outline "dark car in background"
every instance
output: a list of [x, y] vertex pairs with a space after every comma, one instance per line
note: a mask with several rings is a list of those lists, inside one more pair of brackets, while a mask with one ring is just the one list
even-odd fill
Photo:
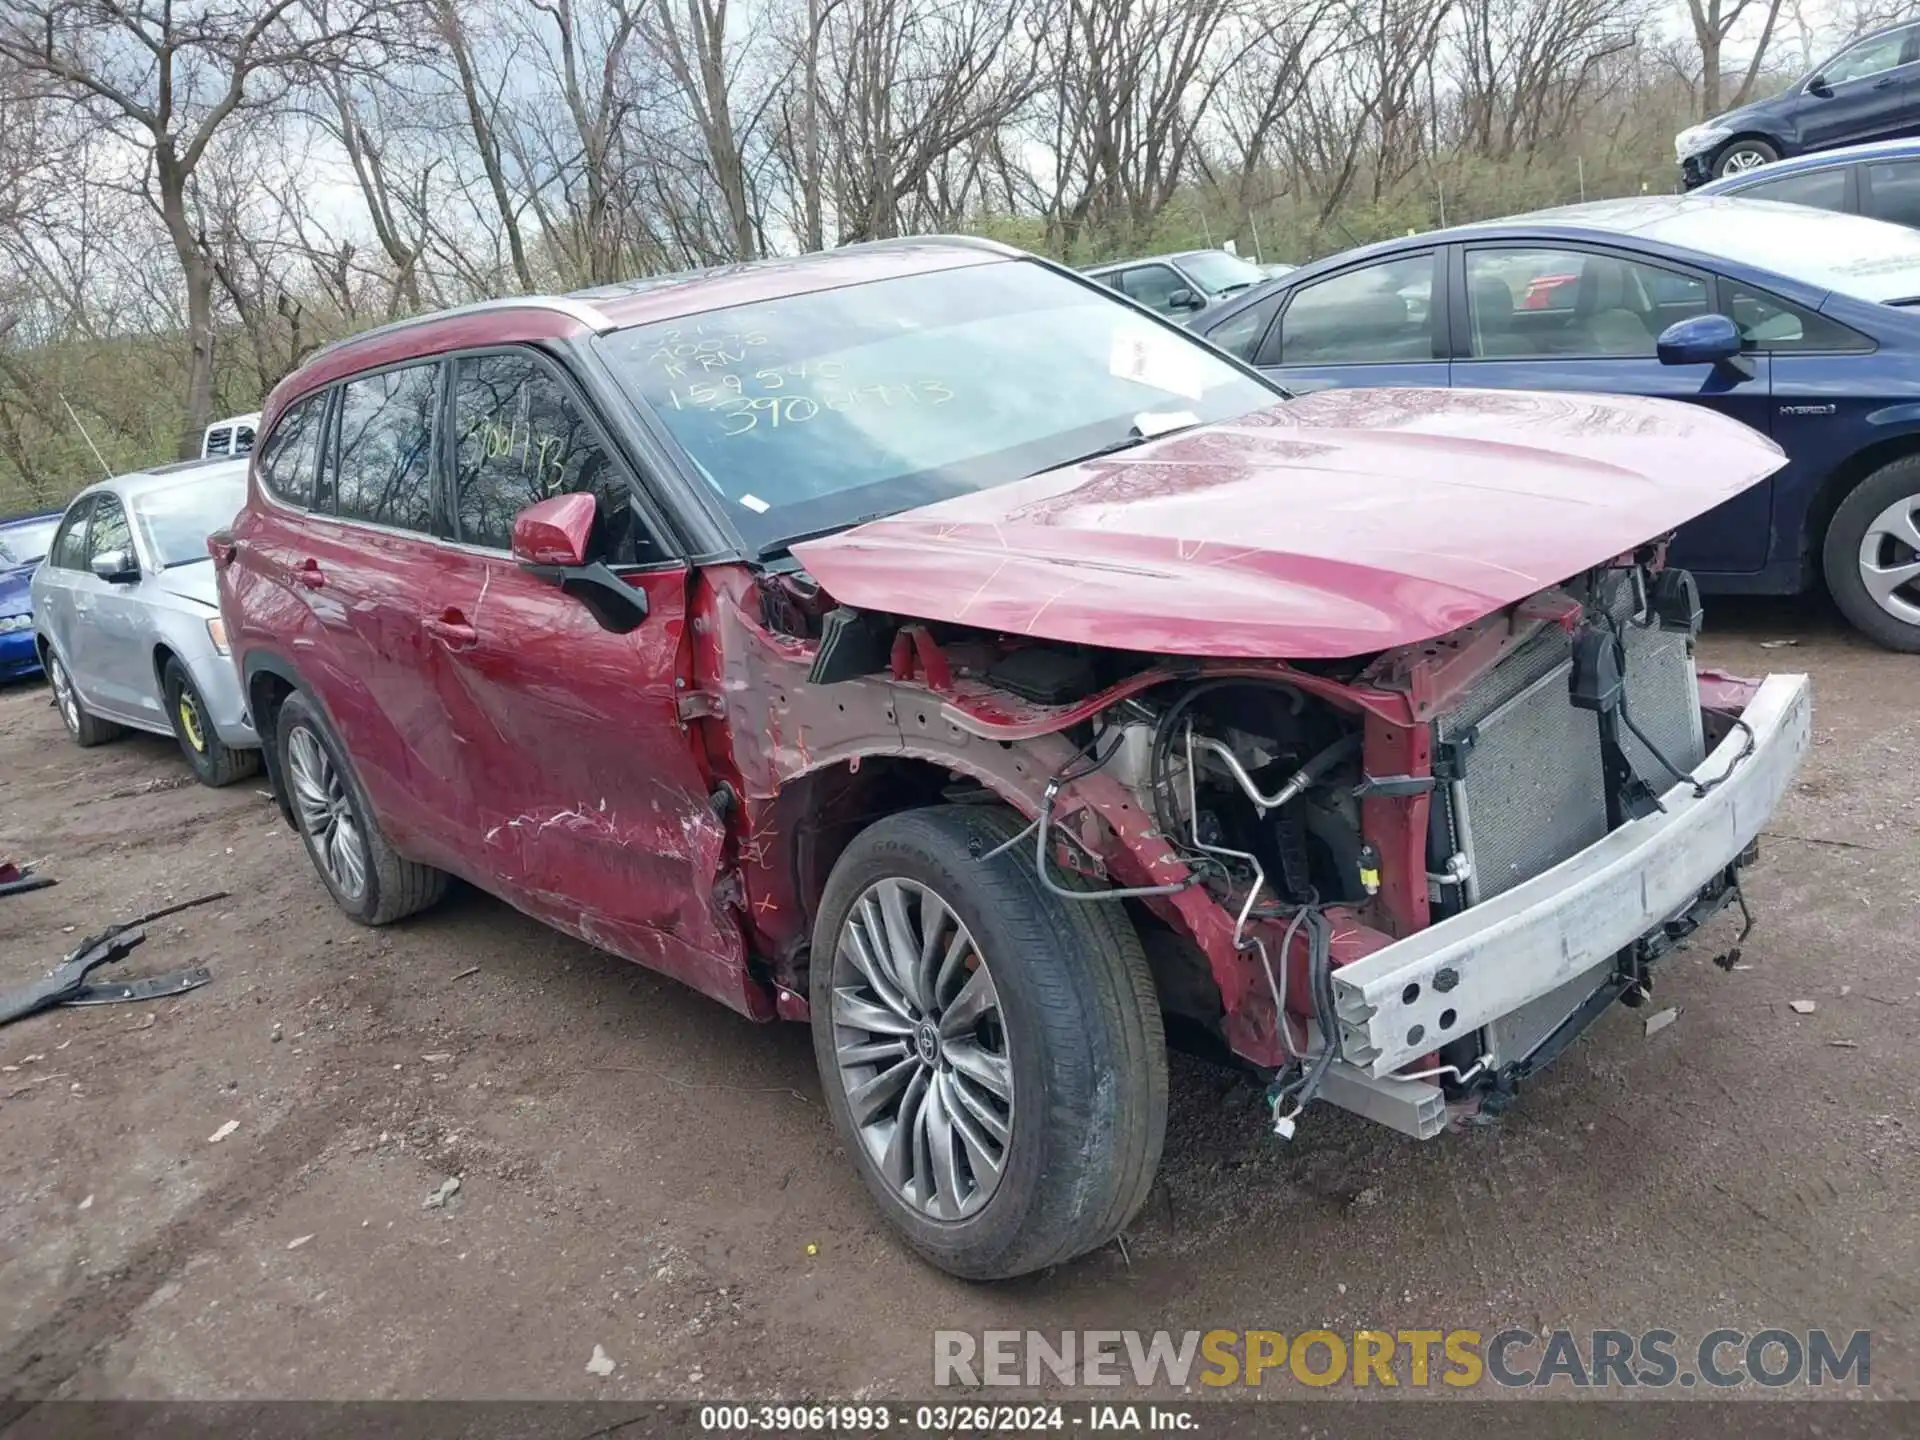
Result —
[[46, 554], [62, 516], [57, 513], [0, 521], [0, 681], [40, 674], [41, 666], [35, 643], [31, 607], [30, 584], [33, 573]]
[[1868, 143], [1790, 159], [1733, 173], [1699, 188], [1701, 195], [1735, 195], [1860, 215], [1920, 229], [1920, 138]]
[[1920, 22], [1910, 22], [1868, 34], [1853, 41], [1779, 95], [1740, 107], [1681, 132], [1675, 138], [1675, 153], [1686, 185], [1691, 187], [1791, 156], [1862, 142], [1920, 134]]
[[1295, 391], [1350, 385], [1606, 392], [1688, 400], [1740, 420], [1774, 439], [1789, 455], [1788, 467], [1681, 528], [1673, 553], [1711, 591], [1790, 594], [1824, 581], [1852, 623], [1887, 647], [1920, 652], [1920, 234], [1864, 218], [1763, 201], [1686, 195], [1597, 203], [1408, 237], [1319, 261], [1199, 318], [1195, 331]]
[[1090, 267], [1084, 273], [1156, 312], [1182, 322], [1214, 305], [1270, 278], [1266, 269], [1220, 249], [1202, 249]]

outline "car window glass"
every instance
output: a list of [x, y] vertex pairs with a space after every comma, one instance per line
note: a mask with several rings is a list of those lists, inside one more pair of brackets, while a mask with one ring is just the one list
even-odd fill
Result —
[[437, 366], [420, 364], [348, 381], [342, 388], [334, 508], [339, 515], [427, 533], [432, 529], [432, 448]]
[[84, 571], [87, 567], [87, 544], [88, 524], [93, 506], [91, 498], [76, 503], [68, 512], [61, 531], [49, 553], [49, 559], [56, 568]]
[[1763, 351], [1845, 351], [1871, 348], [1870, 342], [1845, 326], [1768, 293], [1723, 278], [1723, 293], [1727, 297], [1728, 311], [1741, 331], [1744, 348]]
[[1845, 208], [1846, 166], [1833, 166], [1827, 168], [1786, 175], [1740, 189], [1738, 193], [1742, 198], [1791, 203], [1838, 211]]
[[1843, 53], [1822, 69], [1821, 77], [1829, 86], [1869, 76], [1890, 69], [1899, 64], [1906, 37], [1906, 32], [1895, 32], [1865, 42]]
[[1338, 275], [1298, 290], [1282, 316], [1276, 356], [1261, 355], [1260, 363], [1285, 365], [1411, 361], [1434, 358], [1431, 311], [1433, 260], [1430, 252], [1395, 259]]
[[1206, 338], [1220, 348], [1249, 363], [1253, 361], [1256, 349], [1283, 297], [1275, 294], [1231, 316], [1207, 333]]
[[1708, 311], [1708, 291], [1704, 279], [1622, 257], [1592, 252], [1524, 248], [1471, 250], [1466, 257], [1470, 354], [1475, 358], [1552, 357], [1654, 357], [1658, 335], [1670, 324]]
[[132, 550], [131, 534], [126, 514], [119, 501], [110, 496], [103, 495], [96, 497], [89, 533], [86, 562], [89, 567], [102, 556], [118, 552], [130, 554]]
[[1867, 167], [1867, 188], [1869, 193], [1863, 207], [1874, 217], [1920, 230], [1920, 161], [1893, 161], [1872, 164]]
[[1191, 286], [1176, 272], [1164, 264], [1137, 267], [1120, 272], [1118, 279], [1121, 291], [1144, 306], [1164, 314], [1174, 314], [1177, 308], [1172, 303], [1172, 297], [1183, 290], [1191, 293]]
[[500, 549], [509, 548], [514, 517], [527, 506], [563, 493], [586, 492], [595, 495], [598, 520], [595, 555], [615, 564], [649, 563], [668, 558], [651, 536], [633, 504], [633, 492], [623, 467], [608, 451], [567, 386], [532, 357], [502, 354], [461, 358], [457, 366], [454, 396], [456, 511], [461, 540]]
[[279, 499], [301, 507], [311, 506], [313, 501], [326, 397], [325, 392], [298, 402], [283, 414], [269, 438], [259, 461], [259, 471], [266, 488]]

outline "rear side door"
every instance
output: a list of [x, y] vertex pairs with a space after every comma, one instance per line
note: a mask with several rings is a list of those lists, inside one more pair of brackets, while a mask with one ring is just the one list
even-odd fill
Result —
[[1814, 150], [1838, 145], [1915, 133], [1920, 108], [1920, 59], [1914, 48], [1919, 29], [1909, 28], [1866, 39], [1833, 59], [1803, 93], [1797, 117], [1803, 149]]
[[[1714, 309], [1712, 276], [1597, 246], [1492, 243], [1456, 247], [1453, 383], [1456, 387], [1598, 392], [1675, 399], [1701, 404], [1770, 434], [1770, 357], [1762, 352], [1744, 358], [1745, 373], [1725, 365], [1664, 365], [1657, 356], [1657, 337], [1670, 324]], [[1716, 507], [1681, 529], [1672, 551], [1675, 563], [1709, 574], [1758, 571], [1769, 557], [1772, 480], [1768, 480]], [[1541, 286], [1543, 276], [1559, 283]]]
[[[434, 677], [454, 743], [451, 758], [475, 811], [463, 873], [559, 929], [671, 974], [737, 1007], [742, 1004], [743, 952], [740, 931], [713, 896], [725, 839], [702, 761], [677, 706], [692, 663], [686, 611], [690, 569], [664, 541], [667, 531], [572, 381], [551, 359], [525, 348], [462, 355], [454, 359], [448, 413], [454, 535], [423, 589]], [[583, 603], [520, 567], [509, 554], [514, 517], [532, 503], [571, 491], [592, 493], [597, 503], [597, 554], [647, 599], [648, 617], [627, 635], [604, 630]]]
[[1445, 289], [1439, 282], [1439, 251], [1421, 251], [1368, 262], [1290, 289], [1254, 351], [1253, 364], [1287, 388], [1297, 392], [1348, 386], [1447, 386], [1449, 369], [1444, 358]]
[[284, 537], [277, 563], [286, 580], [287, 594], [308, 613], [293, 629], [306, 637], [293, 658], [318, 693], [390, 840], [410, 856], [444, 868], [471, 849], [473, 806], [462, 786], [460, 758], [433, 682], [433, 644], [424, 626], [448, 524], [435, 475], [443, 363], [436, 360], [389, 367], [339, 382], [322, 443], [322, 459], [311, 510]]

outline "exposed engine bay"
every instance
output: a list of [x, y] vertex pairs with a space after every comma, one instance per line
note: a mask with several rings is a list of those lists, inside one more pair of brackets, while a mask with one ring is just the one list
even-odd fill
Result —
[[[1490, 1118], [1615, 999], [1638, 1005], [1652, 992], [1651, 964], [1740, 894], [1738, 870], [1752, 855], [1750, 833], [1698, 875], [1700, 844], [1680, 830], [1730, 822], [1703, 813], [1709, 792], [1741, 773], [1756, 745], [1742, 710], [1760, 686], [1713, 676], [1706, 697], [1692, 657], [1701, 614], [1693, 582], [1652, 546], [1428, 643], [1348, 660], [1180, 665], [1149, 655], [1039, 643], [846, 610], [770, 617], [775, 626], [819, 635], [810, 681], [843, 692], [877, 668], [940, 697], [952, 737], [983, 739], [1002, 752], [923, 752], [985, 763], [973, 772], [957, 762], [945, 799], [1025, 789], [1028, 824], [983, 860], [1011, 851], [1029, 858], [1048, 891], [1076, 903], [1124, 905], [1148, 952], [1170, 1031], [1255, 1065], [1268, 1077], [1275, 1131], [1290, 1136], [1304, 1107], [1321, 1098], [1424, 1138], [1454, 1123]], [[1619, 880], [1603, 840], [1643, 820], [1648, 845], [1684, 846], [1686, 865], [1669, 865], [1672, 894], [1642, 883], [1636, 907], [1612, 902], [1598, 924], [1550, 877], [1587, 865], [1594, 895]], [[1710, 750], [1726, 758], [1714, 778], [1697, 778]], [[1036, 776], [1022, 760], [1058, 755]]]

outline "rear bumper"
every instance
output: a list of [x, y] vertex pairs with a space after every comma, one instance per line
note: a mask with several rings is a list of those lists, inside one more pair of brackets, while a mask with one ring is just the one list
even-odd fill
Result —
[[1753, 734], [1753, 752], [1741, 758], [1747, 737], [1735, 729], [1692, 773], [1704, 784], [1728, 777], [1700, 798], [1688, 787], [1674, 787], [1663, 796], [1664, 811], [1627, 823], [1568, 860], [1484, 903], [1332, 972], [1343, 1061], [1380, 1080], [1441, 1046], [1519, 1009], [1589, 972], [1693, 905], [1753, 841], [1781, 798], [1810, 743], [1811, 691], [1804, 675], [1776, 675], [1766, 679], [1741, 717]]

